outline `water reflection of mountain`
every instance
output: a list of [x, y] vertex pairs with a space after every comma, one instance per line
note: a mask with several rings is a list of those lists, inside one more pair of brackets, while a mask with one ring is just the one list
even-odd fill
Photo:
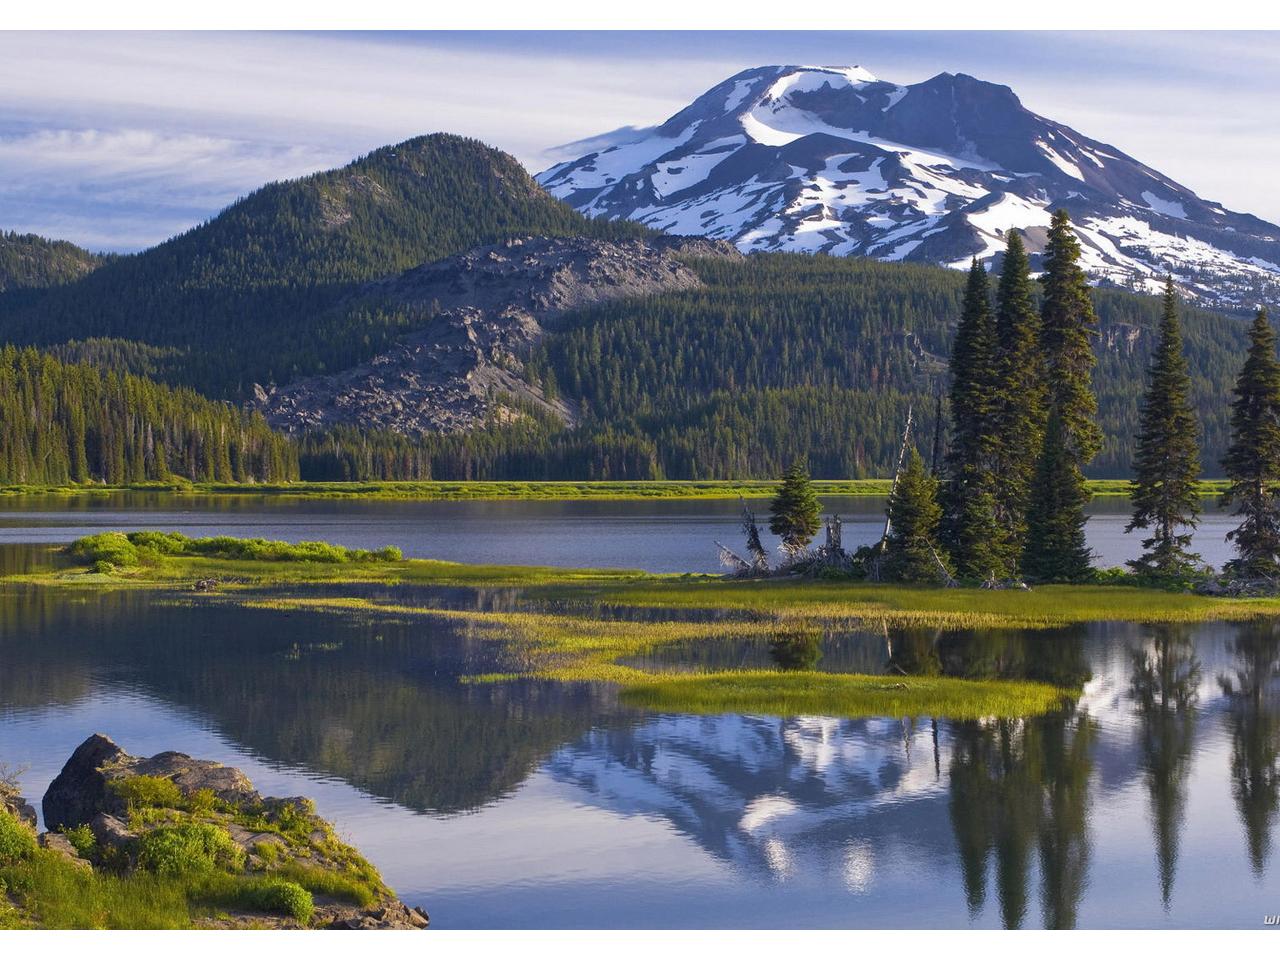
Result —
[[[942, 886], [975, 913], [1008, 925], [1074, 926], [1096, 854], [1093, 820], [1123, 793], [1136, 792], [1148, 813], [1153, 892], [1175, 902], [1192, 771], [1206, 769], [1230, 784], [1238, 827], [1255, 875], [1266, 876], [1280, 805], [1280, 634], [1271, 623], [1160, 628], [1110, 624], [1035, 634], [919, 631], [837, 636], [819, 665], [867, 664], [864, 669], [1087, 681], [1076, 707], [1054, 717], [982, 723], [806, 718], [643, 716], [619, 711], [608, 694], [590, 688], [531, 683], [463, 686], [456, 676], [503, 667], [496, 646], [458, 622], [356, 618], [211, 605], [188, 607], [162, 604], [142, 592], [89, 593], [12, 589], [0, 595], [0, 713], [33, 711], [105, 693], [137, 691], [204, 718], [222, 734], [268, 760], [330, 775], [419, 812], [467, 811], [508, 795], [540, 766], [589, 805], [667, 823], [720, 862], [768, 884], [803, 875], [861, 890], [903, 865], [949, 878]], [[504, 609], [516, 600], [508, 590], [479, 596], [454, 592], [418, 601]], [[705, 663], [743, 655], [740, 644], [699, 650]]]
[[[954, 869], [972, 914], [994, 902], [1004, 926], [1075, 927], [1092, 859], [1091, 818], [1109, 795], [1141, 783], [1148, 797], [1157, 885], [1167, 907], [1172, 895], [1197, 730], [1226, 721], [1233, 736], [1230, 776], [1254, 865], [1265, 863], [1278, 811], [1280, 716], [1275, 693], [1280, 664], [1280, 636], [1275, 627], [1212, 625], [1192, 628], [1102, 625], [1038, 637], [1056, 642], [1043, 659], [1023, 656], [1029, 648], [989, 637], [913, 632], [891, 636], [894, 660], [966, 675], [1066, 674], [1082, 670], [1091, 678], [1074, 709], [1027, 720], [906, 724], [889, 720], [844, 721], [816, 718], [656, 716], [633, 726], [597, 730], [556, 752], [546, 767], [553, 777], [579, 788], [588, 801], [618, 813], [664, 819], [715, 858], [759, 879], [780, 881], [799, 873], [857, 886], [894, 859], [917, 858], [935, 871]], [[1222, 675], [1222, 691], [1206, 678]]]
[[78, 701], [101, 686], [138, 690], [207, 717], [226, 736], [271, 762], [298, 765], [339, 778], [373, 794], [425, 813], [470, 810], [510, 793], [557, 745], [579, 737], [605, 705], [592, 689], [539, 683], [460, 685], [456, 675], [495, 667], [495, 646], [457, 622], [365, 620], [312, 613], [253, 610], [219, 605], [171, 606], [138, 591], [74, 595], [22, 589], [0, 595], [0, 710], [28, 710]]

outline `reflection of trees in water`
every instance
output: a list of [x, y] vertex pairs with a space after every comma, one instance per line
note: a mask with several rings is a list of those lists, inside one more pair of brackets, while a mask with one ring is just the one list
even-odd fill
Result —
[[1068, 687], [1080, 685], [1090, 678], [1091, 670], [1084, 652], [1085, 629], [1080, 624], [1066, 627], [1040, 630], [987, 629], [944, 631], [938, 635], [938, 655], [945, 675], [976, 679], [1018, 679], [1035, 680]]
[[1169, 909], [1179, 850], [1179, 836], [1185, 819], [1187, 782], [1193, 747], [1201, 670], [1187, 626], [1173, 624], [1153, 626], [1150, 647], [1140, 647], [1131, 651], [1130, 691], [1139, 717], [1139, 743], [1144, 774], [1150, 798], [1162, 902]]
[[1232, 644], [1235, 662], [1233, 671], [1218, 678], [1229, 703], [1227, 722], [1232, 739], [1230, 772], [1233, 793], [1245, 831], [1250, 860], [1255, 873], [1259, 878], [1264, 874], [1271, 847], [1271, 834], [1280, 801], [1280, 705], [1275, 682], [1280, 675], [1280, 626], [1272, 621], [1257, 621], [1240, 625]]
[[1019, 928], [1025, 921], [1033, 849], [1039, 854], [1043, 924], [1051, 928], [1073, 928], [1088, 869], [1088, 790], [1096, 725], [1086, 714], [1064, 713], [1020, 720], [979, 721], [951, 723], [953, 746], [950, 769], [950, 814], [959, 854], [966, 896], [971, 914], [976, 915], [985, 904], [990, 865], [993, 861], [1002, 923], [1008, 928]]
[[82, 698], [98, 683], [136, 689], [211, 718], [225, 736], [273, 762], [297, 765], [344, 780], [375, 795], [427, 813], [470, 810], [510, 793], [559, 745], [582, 736], [600, 710], [599, 695], [589, 688], [532, 682], [462, 685], [453, 679], [462, 672], [480, 672], [493, 666], [494, 643], [457, 621], [364, 619], [307, 612], [252, 610], [221, 603], [198, 607], [161, 605], [145, 593], [122, 591], [72, 598], [62, 591], [25, 591], [0, 598], [4, 669], [0, 669], [0, 707], [35, 707]]
[[800, 670], [813, 669], [822, 657], [823, 631], [815, 628], [802, 627], [800, 628], [776, 631], [769, 637], [769, 649], [772, 660], [781, 670]]

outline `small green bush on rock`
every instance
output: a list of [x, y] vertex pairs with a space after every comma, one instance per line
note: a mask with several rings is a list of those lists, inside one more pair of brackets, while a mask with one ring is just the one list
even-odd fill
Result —
[[190, 823], [169, 827], [161, 827], [143, 836], [139, 842], [138, 862], [140, 867], [160, 874], [177, 875], [206, 872], [219, 867], [239, 870], [244, 866], [244, 851], [235, 844], [226, 830], [208, 823]]
[[96, 839], [91, 828], [86, 823], [63, 830], [64, 835], [76, 850], [80, 858], [91, 859], [97, 848]]
[[157, 807], [170, 808], [182, 808], [184, 799], [181, 790], [173, 781], [162, 777], [147, 775], [139, 775], [113, 781], [109, 785], [109, 789], [133, 808]]

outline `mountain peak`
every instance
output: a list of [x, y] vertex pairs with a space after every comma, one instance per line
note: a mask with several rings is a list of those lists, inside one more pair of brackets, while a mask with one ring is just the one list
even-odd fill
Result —
[[1156, 292], [1170, 270], [1186, 292], [1225, 306], [1249, 306], [1280, 282], [1280, 227], [1223, 209], [1111, 146], [1027, 110], [1011, 88], [966, 74], [942, 72], [920, 83], [901, 85], [879, 79], [859, 66], [770, 65], [744, 70], [714, 86], [659, 126], [617, 138], [581, 142], [591, 148], [537, 176], [547, 190], [592, 217], [633, 219], [662, 230], [730, 240], [743, 251], [813, 252], [929, 262], [964, 268], [974, 256], [987, 261], [1000, 254], [1008, 229], [1022, 230], [1033, 253], [1039, 250], [1052, 208], [1069, 208], [1082, 242], [1086, 267], [1095, 281]]

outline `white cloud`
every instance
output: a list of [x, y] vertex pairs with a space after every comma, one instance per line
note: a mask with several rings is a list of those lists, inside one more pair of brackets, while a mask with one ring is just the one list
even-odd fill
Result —
[[1268, 183], [1280, 118], [1269, 105], [1280, 91], [1273, 35], [1077, 34], [810, 33], [714, 35], [534, 35], [526, 43], [441, 34], [411, 36], [195, 33], [0, 33], [0, 228], [27, 229], [123, 250], [155, 242], [267, 181], [339, 164], [378, 146], [441, 129], [474, 137], [511, 152], [534, 171], [549, 164], [549, 147], [630, 125], [659, 123], [711, 86], [741, 69], [767, 62], [860, 62], [887, 79], [912, 83], [942, 70], [962, 71], [1012, 86], [1029, 107], [1108, 142], [1226, 206], [1280, 221], [1280, 201]]

